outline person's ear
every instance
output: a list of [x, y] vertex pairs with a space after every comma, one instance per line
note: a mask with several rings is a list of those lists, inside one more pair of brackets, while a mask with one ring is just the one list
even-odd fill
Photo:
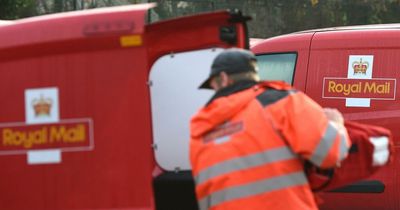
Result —
[[221, 79], [220, 75], [216, 75], [218, 76], [214, 76], [210, 81], [210, 85], [212, 88], [213, 89], [216, 91], [219, 91], [217, 90], [221, 89]]
[[221, 72], [219, 76], [221, 81], [220, 82], [220, 87], [228, 87], [226, 86], [230, 85], [231, 82], [230, 81], [229, 75], [225, 72]]

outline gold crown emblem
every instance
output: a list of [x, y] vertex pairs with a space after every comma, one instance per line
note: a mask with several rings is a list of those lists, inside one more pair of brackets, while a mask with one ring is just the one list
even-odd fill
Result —
[[354, 74], [358, 74], [360, 73], [362, 74], [366, 74], [366, 72], [369, 66], [369, 63], [365, 61], [363, 63], [362, 58], [360, 58], [360, 61], [356, 61], [352, 63], [353, 71], [354, 69]]
[[50, 98], [44, 98], [41, 94], [39, 99], [36, 98], [32, 100], [32, 106], [34, 110], [35, 114], [35, 116], [50, 116], [50, 112], [52, 104], [52, 99]]

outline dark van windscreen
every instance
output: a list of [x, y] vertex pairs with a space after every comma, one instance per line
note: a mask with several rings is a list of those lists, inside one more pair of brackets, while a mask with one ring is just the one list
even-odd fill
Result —
[[259, 75], [262, 80], [279, 80], [284, 81], [289, 84], [292, 84], [293, 80], [293, 76], [295, 67], [297, 54], [293, 53], [282, 53], [278, 54], [270, 54], [258, 55], [257, 57], [259, 69]]

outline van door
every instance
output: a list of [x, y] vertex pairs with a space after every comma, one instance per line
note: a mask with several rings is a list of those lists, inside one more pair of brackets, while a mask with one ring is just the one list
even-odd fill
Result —
[[226, 11], [180, 18], [148, 25], [146, 29], [146, 42], [148, 43], [150, 66], [148, 83], [150, 92], [154, 156], [156, 163], [154, 185], [157, 209], [198, 209], [194, 193], [194, 184], [190, 172], [191, 168], [189, 162], [189, 125], [191, 116], [195, 114], [198, 109], [206, 103], [213, 93], [209, 90], [199, 90], [198, 86], [208, 77], [212, 60], [222, 49], [230, 47], [238, 47], [243, 48], [248, 47], [247, 33], [245, 22], [249, 19], [238, 13], [230, 13]]
[[[396, 140], [400, 137], [398, 126], [400, 118], [400, 106], [397, 95], [398, 89], [397, 84], [400, 73], [400, 44], [397, 40], [400, 34], [400, 30], [396, 29], [386, 30], [376, 29], [353, 30], [317, 32], [312, 41], [308, 74], [307, 79], [306, 93], [314, 99], [324, 107], [334, 107], [339, 109], [347, 120], [354, 120], [364, 123], [379, 125], [390, 129], [393, 133]], [[366, 180], [345, 187], [323, 195], [325, 201], [322, 209], [346, 209], [350, 210], [363, 209], [386, 209], [390, 210], [399, 209], [400, 203], [397, 192], [400, 183], [397, 175], [399, 171], [398, 164], [392, 164]], [[396, 142], [396, 152], [399, 152], [399, 143]], [[398, 156], [393, 161], [398, 162]], [[353, 169], [357, 172], [357, 165]]]
[[151, 148], [151, 129], [147, 89], [147, 50], [144, 39], [146, 12], [155, 4], [142, 4], [47, 15], [14, 21], [0, 27], [0, 97], [3, 101], [0, 105], [0, 167], [3, 175], [0, 181], [0, 208], [12, 210], [39, 209], [43, 210], [70, 209], [132, 209], [150, 210], [154, 209], [152, 185], [153, 156]]

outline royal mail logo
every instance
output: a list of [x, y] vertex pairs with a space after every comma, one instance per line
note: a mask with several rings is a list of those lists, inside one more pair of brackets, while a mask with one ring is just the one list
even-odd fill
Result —
[[376, 78], [372, 79], [357, 79], [337, 78], [325, 77], [323, 84], [323, 98], [344, 98], [342, 99], [351, 98], [365, 98], [381, 100], [394, 100], [395, 98], [396, 79], [380, 79]]
[[350, 55], [348, 61], [348, 65], [347, 78], [337, 77], [327, 77], [323, 78], [323, 85], [322, 98], [345, 99], [345, 107], [370, 107], [371, 100], [395, 100], [396, 92], [396, 79], [392, 78], [372, 78], [374, 55]]
[[25, 122], [0, 123], [0, 155], [4, 155], [27, 154], [27, 164], [58, 164], [62, 162], [62, 152], [90, 151], [94, 149], [93, 123], [91, 118], [68, 119], [60, 119], [59, 98], [59, 91], [58, 87], [46, 87], [44, 88], [36, 88], [26, 89], [24, 94], [25, 100]]
[[230, 138], [230, 136], [243, 130], [243, 122], [236, 122], [230, 123], [232, 122], [228, 122], [218, 127], [208, 133], [208, 135], [207, 133], [203, 139], [203, 142], [206, 143], [213, 142], [218, 143], [222, 143], [226, 141]]
[[363, 61], [361, 57], [359, 61], [354, 61], [352, 64], [354, 75], [357, 74], [361, 74], [366, 75], [369, 65], [369, 64], [367, 61]]
[[59, 149], [62, 151], [76, 151], [91, 150], [94, 146], [93, 141], [92, 128], [93, 128], [91, 119], [74, 119], [70, 120], [65, 120], [57, 123], [30, 125], [24, 123], [0, 124], [0, 154], [14, 154], [25, 153], [28, 151], [50, 149]]

